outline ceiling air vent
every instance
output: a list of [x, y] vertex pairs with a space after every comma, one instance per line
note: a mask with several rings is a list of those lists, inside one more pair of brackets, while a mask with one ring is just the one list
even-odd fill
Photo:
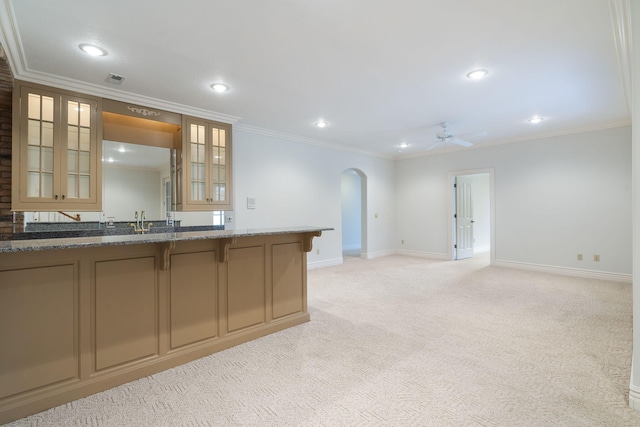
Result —
[[119, 85], [125, 80], [125, 77], [112, 73], [110, 73], [107, 78], [106, 80], [107, 82], [112, 84]]

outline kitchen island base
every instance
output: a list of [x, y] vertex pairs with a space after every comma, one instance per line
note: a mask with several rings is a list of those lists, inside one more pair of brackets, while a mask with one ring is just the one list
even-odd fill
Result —
[[321, 232], [309, 232], [259, 235], [135, 244], [7, 253], [0, 255], [0, 423], [8, 422], [199, 358], [283, 329], [309, 321], [306, 290], [306, 254], [311, 248], [311, 240]]

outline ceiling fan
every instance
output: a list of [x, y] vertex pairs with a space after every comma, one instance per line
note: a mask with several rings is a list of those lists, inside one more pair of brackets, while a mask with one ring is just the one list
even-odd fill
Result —
[[451, 133], [448, 129], [448, 122], [443, 122], [439, 124], [442, 128], [442, 131], [437, 133], [436, 136], [435, 143], [428, 147], [426, 150], [431, 150], [440, 146], [446, 147], [447, 143], [452, 143], [464, 147], [472, 147], [473, 143], [459, 138]]

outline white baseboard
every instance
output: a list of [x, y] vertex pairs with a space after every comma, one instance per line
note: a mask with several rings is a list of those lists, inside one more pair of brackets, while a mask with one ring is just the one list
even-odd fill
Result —
[[633, 386], [630, 386], [629, 393], [629, 406], [634, 410], [640, 412], [640, 390], [635, 389]]
[[593, 279], [630, 283], [632, 282], [632, 274], [626, 274], [598, 271], [574, 268], [545, 265], [503, 260], [496, 260], [494, 266], [518, 269], [558, 274]]
[[393, 250], [386, 250], [388, 251], [371, 252], [367, 252], [367, 253], [363, 252], [361, 253], [361, 257], [365, 259], [373, 259], [388, 256], [393, 255], [397, 252]]
[[425, 252], [409, 250], [395, 250], [395, 254], [399, 255], [417, 257], [438, 260], [448, 261], [452, 259], [446, 254]]
[[312, 262], [308, 262], [307, 265], [307, 270], [310, 270], [318, 268], [330, 267], [339, 265], [343, 264], [343, 258], [341, 258], [343, 257], [326, 260]]

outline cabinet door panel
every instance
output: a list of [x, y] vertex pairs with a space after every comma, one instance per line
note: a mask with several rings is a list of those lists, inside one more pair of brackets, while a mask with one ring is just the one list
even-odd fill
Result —
[[101, 211], [101, 145], [97, 143], [101, 133], [98, 113], [100, 103], [98, 99], [89, 99], [52, 90], [20, 84], [15, 97], [20, 108], [13, 110], [18, 122], [17, 135], [19, 143], [14, 145], [12, 165], [18, 173], [12, 190], [12, 210], [38, 210], [47, 211], [79, 209], [89, 211]]
[[202, 252], [172, 255], [170, 263], [171, 267], [170, 276], [170, 310], [171, 348], [176, 348], [188, 344], [218, 336], [217, 307], [218, 282], [216, 252], [212, 251]]
[[154, 257], [97, 262], [95, 266], [95, 288], [94, 292], [95, 304], [94, 320], [95, 324], [95, 342], [96, 370], [102, 369], [158, 354], [157, 297], [157, 276]]
[[59, 96], [48, 92], [35, 93], [27, 88], [23, 88], [20, 92], [22, 99], [20, 115], [21, 119], [20, 149], [15, 158], [23, 160], [18, 163], [18, 167], [21, 172], [20, 182], [16, 186], [21, 196], [21, 200], [42, 201], [52, 202], [56, 193], [55, 175], [58, 171], [56, 161], [59, 154], [59, 139], [56, 135], [59, 121]]
[[265, 322], [265, 301], [266, 281], [264, 267], [264, 246], [233, 248], [229, 250], [227, 290], [227, 318], [228, 332], [234, 331]]
[[78, 332], [77, 287], [74, 277], [74, 264], [6, 271], [0, 271], [0, 346], [6, 350], [0, 352], [0, 399], [24, 391], [78, 377]]
[[181, 158], [186, 164], [177, 169], [185, 176], [177, 180], [182, 183], [178, 188], [181, 194], [178, 195], [178, 209], [183, 211], [226, 210], [232, 209], [231, 196], [231, 126], [227, 124], [208, 121], [199, 119], [185, 118], [183, 128], [183, 154]]
[[273, 244], [272, 249], [273, 319], [303, 311], [303, 299], [304, 269], [302, 264], [303, 260], [300, 242], [282, 244]]

